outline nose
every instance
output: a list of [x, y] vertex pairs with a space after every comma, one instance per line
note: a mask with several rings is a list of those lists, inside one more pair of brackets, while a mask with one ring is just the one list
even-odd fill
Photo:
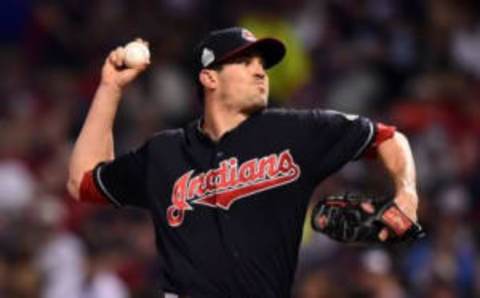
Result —
[[262, 72], [256, 72], [254, 75], [256, 79], [261, 79], [263, 80], [265, 78], [266, 74], [265, 75], [264, 71]]
[[260, 58], [255, 58], [255, 59], [252, 64], [253, 64], [254, 70], [254, 74], [255, 78], [260, 79], [264, 79], [266, 76], [266, 71], [264, 67], [262, 62], [261, 62]]

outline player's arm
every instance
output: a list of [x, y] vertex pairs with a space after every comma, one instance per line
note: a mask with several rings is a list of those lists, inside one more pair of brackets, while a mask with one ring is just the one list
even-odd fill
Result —
[[416, 222], [417, 218], [418, 197], [416, 187], [416, 171], [413, 157], [408, 140], [401, 132], [394, 132], [392, 137], [380, 143], [377, 148], [378, 157], [382, 162], [392, 178], [394, 183], [395, 191], [395, 201], [399, 208], [411, 219]]
[[114, 156], [113, 128], [115, 116], [120, 102], [123, 88], [140, 74], [147, 66], [147, 64], [133, 68], [122, 68], [125, 54], [123, 48], [118, 48], [110, 53], [103, 66], [101, 80], [93, 100], [85, 122], [75, 143], [69, 164], [69, 175], [67, 184], [67, 188], [69, 192], [75, 199], [79, 200], [79, 192], [83, 177], [86, 173], [90, 171], [99, 163], [103, 161], [112, 160]]

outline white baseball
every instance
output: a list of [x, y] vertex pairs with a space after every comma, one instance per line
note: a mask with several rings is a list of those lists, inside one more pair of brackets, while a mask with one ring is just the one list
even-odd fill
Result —
[[129, 43], [124, 47], [125, 51], [124, 63], [127, 67], [131, 68], [135, 68], [149, 63], [150, 59], [150, 52], [146, 44], [138, 41], [134, 41]]

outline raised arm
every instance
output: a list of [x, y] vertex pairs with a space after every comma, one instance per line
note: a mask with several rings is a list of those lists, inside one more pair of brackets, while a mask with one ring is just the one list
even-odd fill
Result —
[[402, 133], [396, 132], [393, 137], [381, 143], [377, 148], [379, 157], [392, 178], [395, 186], [395, 202], [404, 213], [414, 221], [417, 222], [417, 217], [418, 197], [416, 187], [416, 173], [414, 161], [408, 140], [406, 138]]
[[79, 190], [81, 182], [85, 173], [91, 170], [100, 162], [114, 159], [113, 125], [124, 87], [138, 76], [148, 65], [148, 63], [132, 68], [123, 68], [125, 53], [123, 48], [120, 47], [110, 53], [105, 62], [102, 69], [101, 81], [96, 92], [86, 119], [79, 135], [75, 143], [69, 164], [69, 175], [67, 184], [67, 188], [69, 192], [75, 199], [79, 200]]

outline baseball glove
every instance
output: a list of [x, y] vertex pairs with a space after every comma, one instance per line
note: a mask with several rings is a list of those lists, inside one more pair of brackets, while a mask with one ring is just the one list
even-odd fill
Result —
[[[381, 243], [410, 242], [417, 239], [423, 238], [425, 234], [421, 226], [414, 222], [401, 211], [392, 199], [381, 199], [359, 194], [347, 193], [346, 194], [329, 196], [319, 201], [314, 207], [311, 218], [311, 222], [313, 229], [324, 234], [337, 241], [348, 243]], [[389, 235], [386, 241], [379, 240], [379, 234], [385, 227], [388, 228]], [[365, 206], [371, 206], [366, 209]]]

